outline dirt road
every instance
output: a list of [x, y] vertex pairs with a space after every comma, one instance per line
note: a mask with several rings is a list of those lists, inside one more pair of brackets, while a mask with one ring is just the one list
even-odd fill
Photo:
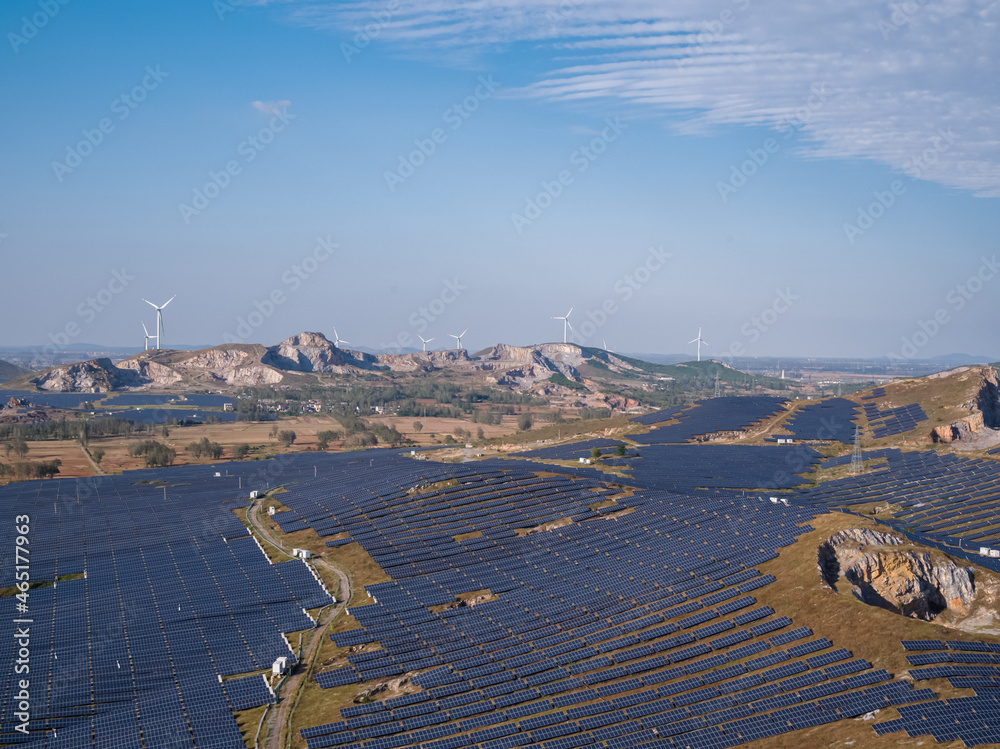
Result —
[[[340, 583], [338, 603], [322, 612], [315, 628], [309, 633], [303, 648], [302, 658], [294, 665], [281, 690], [281, 695], [275, 709], [270, 714], [268, 734], [263, 749], [282, 749], [282, 739], [286, 736], [296, 698], [304, 683], [311, 666], [318, 653], [329, 624], [342, 612], [350, 600], [352, 592], [349, 577], [344, 571], [323, 559], [313, 558], [315, 564], [337, 575]], [[282, 545], [261, 522], [258, 516], [264, 497], [253, 503], [247, 513], [247, 518], [251, 525], [264, 540], [280, 550]]]

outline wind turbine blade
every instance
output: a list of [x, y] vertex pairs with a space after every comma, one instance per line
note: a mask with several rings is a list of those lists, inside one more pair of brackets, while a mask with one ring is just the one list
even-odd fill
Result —
[[165, 308], [171, 301], [176, 298], [176, 295], [173, 295], [168, 301], [163, 304], [160, 308], [161, 309]]
[[144, 298], [141, 300], [145, 302], [156, 309], [159, 309], [157, 306], [148, 300]]
[[465, 335], [468, 331], [468, 329], [465, 329], [459, 337], [461, 337]]
[[571, 322], [570, 324], [567, 318], [565, 321], [570, 330], [573, 330], [575, 333], [575, 330], [572, 325]]
[[689, 341], [688, 345], [695, 343], [700, 339], [698, 339], [697, 338], [690, 341]]
[[706, 341], [702, 340], [701, 343], [703, 346], [708, 347], [709, 347], [709, 345]]
[[145, 322], [142, 322], [142, 326], [145, 334], [148, 339], [149, 336], [148, 331], [144, 323]]
[[567, 313], [565, 317], [568, 318], [571, 314], [574, 308], [575, 307], [571, 307], [569, 311]]
[[428, 343], [431, 342], [435, 340], [435, 338], [430, 338], [432, 339], [426, 339], [428, 340], [424, 342]]

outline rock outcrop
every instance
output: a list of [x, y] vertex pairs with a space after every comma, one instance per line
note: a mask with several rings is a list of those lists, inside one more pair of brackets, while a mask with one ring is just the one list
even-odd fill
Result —
[[961, 408], [969, 414], [948, 424], [935, 427], [931, 430], [931, 438], [934, 443], [971, 442], [977, 439], [987, 429], [1000, 429], [1000, 385], [997, 373], [993, 368], [984, 366], [976, 368], [965, 367], [930, 377], [934, 378], [949, 375], [964, 375], [963, 379], [975, 374], [979, 376], [978, 388], [972, 398], [961, 404]]
[[41, 391], [91, 393], [102, 393], [116, 390], [137, 388], [150, 385], [151, 381], [139, 371], [118, 368], [107, 357], [53, 368], [32, 379], [31, 382]]
[[849, 583], [855, 596], [867, 604], [884, 608], [914, 618], [930, 621], [947, 609], [961, 615], [969, 612], [977, 594], [971, 569], [961, 567], [948, 559], [933, 560], [929, 553], [905, 548], [903, 540], [893, 535], [869, 530], [853, 529], [839, 532], [819, 546], [818, 558], [820, 570], [824, 580], [835, 589], [841, 578]]
[[947, 425], [943, 425], [933, 428], [931, 437], [934, 442], [950, 443], [954, 441], [972, 441], [985, 427], [983, 412], [977, 411], [968, 416], [954, 421]]

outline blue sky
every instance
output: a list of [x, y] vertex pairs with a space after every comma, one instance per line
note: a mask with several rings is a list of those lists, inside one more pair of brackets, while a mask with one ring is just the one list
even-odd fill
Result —
[[12, 0], [0, 9], [0, 78], [6, 102], [1, 120], [0, 251], [6, 281], [0, 301], [0, 346], [90, 342], [140, 346], [154, 311], [140, 300], [177, 298], [165, 312], [164, 346], [245, 340], [270, 344], [302, 330], [318, 330], [372, 348], [419, 345], [418, 333], [444, 347], [465, 328], [464, 346], [472, 351], [500, 341], [523, 345], [562, 338], [561, 323], [550, 319], [571, 307], [579, 341], [623, 351], [680, 352], [701, 326], [712, 355], [844, 356], [935, 355], [959, 351], [1000, 357], [1000, 271], [993, 271], [1000, 217], [1000, 103], [995, 82], [998, 6], [996, 2], [822, 3], [794, 9], [766, 0], [660, 3], [630, 0], [428, 2], [187, 2], [172, 4]]

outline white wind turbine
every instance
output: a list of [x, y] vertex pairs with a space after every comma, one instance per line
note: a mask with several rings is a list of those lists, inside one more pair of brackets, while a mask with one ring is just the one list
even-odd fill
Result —
[[435, 340], [434, 338], [428, 339], [423, 339], [418, 333], [418, 339], [419, 337], [422, 342], [423, 346], [423, 351], [426, 352], [427, 350], [427, 343], [431, 342]]
[[702, 328], [699, 326], [698, 335], [695, 340], [694, 338], [691, 342], [690, 340], [688, 345], [695, 343], [697, 343], [697, 361], [701, 362], [700, 361], [700, 350], [702, 345], [708, 346], [707, 342], [701, 338], [701, 334]]
[[175, 295], [162, 305], [158, 306], [149, 301], [144, 298], [142, 300], [144, 301], [155, 309], [157, 314], [155, 334], [156, 342], [156, 349], [160, 349], [160, 336], [163, 331], [162, 310], [177, 296]]
[[456, 351], [462, 348], [461, 340], [463, 336], [467, 333], [467, 329], [458, 335], [450, 334], [449, 333], [449, 337], [452, 337], [456, 339]]
[[350, 342], [345, 340], [340, 339], [336, 329], [335, 327], [333, 328], [335, 339], [334, 345], [339, 348], [341, 344], [350, 344]]
[[550, 319], [562, 320], [564, 323], [564, 343], [568, 343], [568, 330], [573, 330], [572, 326], [569, 322], [569, 318], [574, 308], [572, 306], [565, 316], [557, 317], [553, 317]]
[[145, 337], [145, 350], [149, 351], [149, 341], [154, 337], [149, 334], [144, 322], [142, 322], [142, 326], [144, 331]]

